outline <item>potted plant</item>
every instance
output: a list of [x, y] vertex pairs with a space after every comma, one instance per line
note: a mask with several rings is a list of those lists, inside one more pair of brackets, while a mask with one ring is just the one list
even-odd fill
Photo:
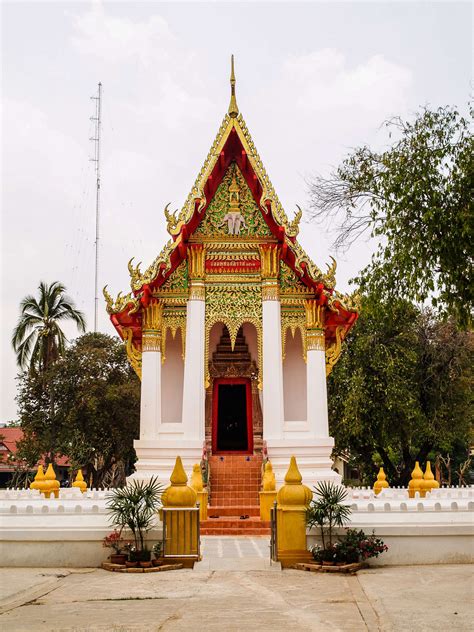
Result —
[[315, 551], [319, 559], [323, 565], [334, 564], [341, 559], [339, 557], [338, 547], [335, 547], [333, 540], [334, 529], [337, 527], [343, 527], [348, 521], [351, 511], [350, 507], [343, 502], [347, 496], [346, 490], [342, 487], [332, 482], [322, 481], [315, 488], [315, 497], [311, 502], [307, 514], [307, 523], [310, 528], [315, 527], [319, 527], [322, 541], [322, 548]]
[[134, 565], [151, 566], [151, 553], [147, 548], [145, 544], [146, 535], [155, 523], [155, 515], [161, 504], [162, 485], [158, 481], [154, 476], [149, 482], [133, 481], [124, 487], [113, 489], [107, 503], [107, 507], [110, 514], [111, 521], [114, 526], [119, 527], [121, 531], [126, 528], [131, 532], [133, 540], [129, 548], [129, 561], [127, 565]]
[[124, 541], [122, 537], [121, 532], [116, 529], [114, 529], [111, 533], [104, 537], [103, 542], [103, 547], [113, 549], [114, 553], [110, 553], [110, 559], [111, 563], [116, 564], [124, 564], [127, 559], [127, 553], [122, 553], [122, 549], [124, 549]]

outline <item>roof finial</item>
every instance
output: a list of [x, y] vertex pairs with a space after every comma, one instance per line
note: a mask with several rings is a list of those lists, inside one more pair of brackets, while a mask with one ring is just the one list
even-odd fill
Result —
[[234, 68], [234, 54], [231, 57], [231, 74], [230, 78], [231, 90], [231, 97], [228, 112], [229, 116], [235, 118], [239, 114], [239, 110], [237, 104], [235, 94], [235, 86], [236, 82]]

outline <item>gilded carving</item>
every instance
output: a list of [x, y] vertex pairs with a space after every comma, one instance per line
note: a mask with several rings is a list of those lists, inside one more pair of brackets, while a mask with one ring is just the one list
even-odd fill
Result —
[[314, 329], [323, 330], [324, 328], [324, 307], [317, 304], [316, 300], [312, 299], [305, 301], [306, 315], [306, 325], [308, 330]]
[[188, 288], [188, 273], [187, 262], [183, 261], [176, 269], [159, 289], [160, 293], [169, 292], [177, 293], [180, 292], [186, 293]]
[[181, 310], [165, 309], [163, 316], [162, 329], [162, 339], [161, 344], [162, 362], [164, 362], [166, 358], [166, 341], [167, 331], [170, 331], [173, 339], [175, 339], [178, 329], [181, 331], [182, 349], [182, 355], [183, 361], [185, 356], [186, 321], [186, 310]]
[[285, 359], [287, 331], [289, 330], [294, 338], [297, 330], [299, 330], [301, 335], [303, 357], [306, 362], [306, 317], [305, 310], [303, 309], [294, 310], [282, 309], [281, 314], [282, 344], [282, 353], [283, 359]]
[[106, 301], [106, 309], [109, 314], [113, 314], [121, 312], [128, 304], [132, 304], [132, 308], [128, 313], [135, 313], [139, 308], [139, 300], [130, 293], [122, 297], [122, 292], [119, 293], [114, 301], [113, 297], [107, 292], [107, 284], [103, 289], [103, 294]]
[[261, 262], [261, 275], [263, 279], [276, 279], [279, 273], [280, 255], [280, 247], [274, 244], [263, 244], [259, 247]]
[[127, 355], [129, 361], [132, 367], [141, 381], [142, 369], [142, 354], [140, 350], [136, 347], [133, 341], [133, 330], [130, 328], [122, 328]]
[[161, 336], [163, 308], [163, 302], [158, 300], [154, 299], [147, 308], [142, 309], [142, 352], [161, 351]]
[[189, 294], [189, 300], [200, 300], [204, 301], [206, 297], [206, 292], [205, 288], [204, 283], [200, 283], [193, 281], [190, 287]]
[[188, 272], [190, 281], [197, 280], [203, 280], [204, 276], [204, 272], [205, 250], [203, 244], [194, 244], [189, 246], [188, 251]]
[[324, 332], [321, 330], [307, 330], [306, 335], [306, 351], [314, 350], [325, 351], [325, 341]]
[[254, 235], [265, 237], [271, 237], [272, 235], [255, 201], [249, 188], [236, 163], [234, 161], [229, 167], [206, 211], [204, 217], [194, 234], [214, 237], [218, 236], [247, 237]]
[[329, 376], [334, 366], [337, 362], [341, 354], [342, 350], [342, 344], [344, 337], [345, 326], [338, 326], [335, 333], [336, 335], [335, 341], [330, 344], [326, 350], [326, 376]]
[[230, 337], [233, 350], [239, 328], [246, 322], [251, 323], [256, 327], [258, 344], [259, 376], [262, 375], [261, 365], [262, 361], [262, 317], [261, 288], [260, 284], [214, 286], [206, 287], [205, 365], [206, 377], [206, 388], [209, 384], [208, 360], [210, 332], [214, 324], [221, 322], [227, 327]]
[[276, 301], [280, 299], [278, 283], [276, 282], [272, 282], [264, 281], [262, 285], [262, 300], [266, 301], [267, 300], [274, 300]]

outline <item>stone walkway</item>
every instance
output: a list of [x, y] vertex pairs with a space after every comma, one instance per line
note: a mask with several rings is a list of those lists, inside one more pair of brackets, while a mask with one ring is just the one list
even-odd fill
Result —
[[251, 537], [221, 536], [201, 536], [201, 547], [202, 561], [194, 566], [196, 571], [208, 570], [213, 571], [222, 570], [237, 571], [270, 570], [281, 570], [281, 565], [277, 563], [271, 563], [269, 554], [270, 538], [255, 536]]
[[241, 572], [198, 570], [183, 570], [166, 573], [129, 575], [108, 572], [98, 569], [0, 569], [1, 602], [0, 628], [9, 632], [26, 631], [179, 631], [227, 632], [257, 630], [261, 632], [320, 631], [367, 632], [426, 632], [467, 631], [472, 629], [473, 611], [473, 567], [466, 565], [369, 568], [354, 576], [330, 575], [289, 570], [276, 572], [266, 570]]

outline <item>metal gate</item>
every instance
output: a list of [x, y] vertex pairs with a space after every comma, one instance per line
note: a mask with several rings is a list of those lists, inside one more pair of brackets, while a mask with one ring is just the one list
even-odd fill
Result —
[[164, 558], [192, 558], [199, 559], [200, 555], [200, 510], [199, 503], [196, 507], [188, 508], [162, 508], [163, 516], [162, 554]]
[[271, 527], [270, 552], [270, 557], [271, 561], [278, 562], [277, 532], [277, 502], [275, 501], [270, 511]]

